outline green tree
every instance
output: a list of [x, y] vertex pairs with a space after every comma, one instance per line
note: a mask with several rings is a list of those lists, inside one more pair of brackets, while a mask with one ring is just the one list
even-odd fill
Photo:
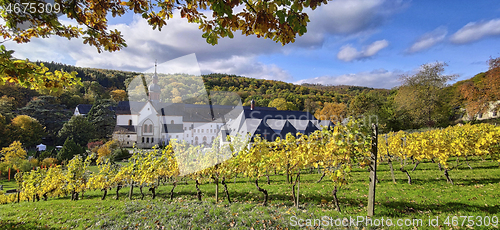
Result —
[[83, 116], [73, 116], [68, 122], [64, 124], [62, 128], [58, 133], [58, 138], [60, 139], [65, 138], [69, 138], [79, 145], [82, 146], [86, 145], [94, 136], [95, 129], [91, 123]]
[[5, 96], [0, 97], [0, 115], [2, 115], [8, 120], [12, 119], [14, 116], [13, 112], [14, 108], [14, 104], [15, 98], [4, 95]]
[[0, 115], [0, 136], [3, 138], [0, 138], [0, 147], [4, 147], [9, 145], [10, 142], [11, 144], [11, 134], [10, 127], [5, 117], [1, 114]]
[[444, 67], [448, 65], [445, 63], [436, 62], [422, 65], [419, 72], [413, 75], [402, 75], [400, 79], [402, 84], [399, 88], [395, 99], [395, 103], [398, 110], [408, 114], [414, 124], [420, 127], [425, 125], [430, 126], [435, 126], [436, 123], [446, 122], [449, 117], [449, 111], [451, 108], [445, 103], [447, 95], [444, 92], [443, 88], [447, 86], [447, 82], [456, 78], [456, 75], [444, 75]]
[[19, 115], [12, 119], [11, 127], [13, 139], [18, 140], [26, 146], [33, 146], [40, 143], [41, 139], [44, 134], [44, 127], [35, 119], [26, 115]]
[[65, 106], [58, 103], [57, 99], [52, 96], [40, 96], [35, 98], [31, 101], [24, 107], [20, 109], [21, 114], [27, 115], [34, 118], [38, 120], [43, 127], [44, 125], [47, 136], [47, 141], [54, 141], [57, 136], [57, 134], [67, 120], [70, 119], [72, 112], [67, 110]]
[[84, 153], [84, 149], [80, 146], [75, 143], [72, 139], [68, 137], [65, 141], [61, 150], [59, 151], [57, 155], [57, 159], [60, 161], [68, 160], [72, 159], [75, 155], [82, 154]]
[[113, 104], [111, 100], [98, 100], [95, 102], [87, 115], [88, 120], [92, 125], [95, 129], [95, 133], [94, 138], [99, 139], [107, 139], [111, 136], [116, 125], [116, 117], [115, 113], [112, 109]]

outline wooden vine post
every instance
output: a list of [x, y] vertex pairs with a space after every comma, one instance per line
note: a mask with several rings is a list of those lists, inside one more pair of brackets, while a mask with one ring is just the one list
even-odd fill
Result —
[[370, 161], [371, 161], [370, 168], [370, 180], [369, 189], [368, 202], [368, 206], [367, 215], [371, 217], [372, 216], [374, 215], [375, 196], [375, 192], [377, 177], [376, 178], [377, 161], [377, 145], [378, 141], [377, 139], [378, 131], [377, 126], [376, 124], [372, 124], [372, 132], [373, 130], [371, 141], [372, 141], [372, 145]]

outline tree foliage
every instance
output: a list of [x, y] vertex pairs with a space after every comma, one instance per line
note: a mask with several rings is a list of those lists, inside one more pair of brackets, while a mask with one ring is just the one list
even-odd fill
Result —
[[316, 111], [315, 116], [317, 119], [322, 120], [330, 120], [335, 123], [340, 122], [344, 119], [347, 118], [347, 108], [346, 104], [340, 103], [325, 103], [324, 107], [320, 110]]
[[78, 145], [83, 146], [87, 144], [94, 136], [95, 128], [84, 116], [73, 116], [68, 122], [64, 124], [60, 131], [58, 133], [58, 139], [70, 138], [74, 140]]
[[26, 146], [33, 146], [40, 143], [41, 139], [44, 134], [44, 127], [35, 119], [29, 116], [25, 115], [18, 115], [12, 120], [11, 125], [12, 126], [11, 130], [13, 131], [11, 134], [15, 140], [18, 140]]
[[447, 85], [447, 82], [456, 78], [456, 75], [444, 75], [444, 68], [448, 64], [436, 62], [422, 65], [418, 73], [411, 75], [402, 75], [400, 79], [402, 83], [395, 98], [397, 109], [405, 111], [411, 118], [413, 122], [418, 125], [422, 125], [433, 126], [437, 123], [448, 118], [446, 110], [449, 110], [445, 102], [446, 95], [443, 90]]
[[466, 81], [458, 87], [458, 89], [462, 97], [465, 102], [465, 108], [467, 111], [469, 117], [474, 117], [476, 114], [485, 112], [489, 107], [489, 102], [500, 100], [500, 57], [495, 59], [491, 58], [488, 62], [489, 62], [489, 69], [486, 73], [482, 73], [477, 75], [472, 79]]
[[18, 141], [15, 141], [8, 146], [10, 147], [5, 147], [0, 150], [0, 155], [2, 156], [1, 160], [7, 162], [15, 162], [17, 161], [26, 159], [27, 154], [25, 150], [22, 148], [22, 144]]
[[68, 137], [65, 141], [63, 146], [61, 150], [59, 151], [57, 155], [57, 159], [60, 161], [70, 160], [71, 159], [76, 155], [84, 153], [84, 149], [80, 146], [75, 143], [72, 139]]
[[71, 117], [71, 112], [67, 110], [65, 106], [59, 103], [56, 97], [50, 96], [39, 96], [30, 101], [26, 106], [20, 109], [21, 114], [27, 115], [34, 118], [38, 120], [43, 127], [44, 125], [48, 140], [53, 140], [66, 121]]
[[88, 121], [95, 127], [95, 133], [94, 138], [99, 139], [106, 139], [110, 137], [116, 125], [116, 117], [115, 112], [111, 109], [113, 105], [110, 100], [97, 100], [93, 105], [89, 112], [87, 116]]

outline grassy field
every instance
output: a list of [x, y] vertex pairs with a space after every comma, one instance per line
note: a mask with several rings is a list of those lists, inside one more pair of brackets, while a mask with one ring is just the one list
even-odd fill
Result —
[[[360, 221], [358, 226], [341, 227], [347, 229], [362, 229], [367, 222], [362, 220], [366, 214], [368, 187], [368, 172], [357, 168], [352, 174], [349, 184], [342, 187], [338, 193], [342, 213], [335, 211], [332, 201], [332, 183], [325, 177], [322, 182], [316, 183], [321, 174], [314, 173], [301, 175], [300, 192], [300, 208], [293, 207], [291, 185], [286, 183], [284, 175], [271, 175], [271, 184], [267, 185], [265, 176], [260, 179], [259, 185], [269, 191], [270, 201], [268, 206], [261, 206], [263, 196], [248, 178], [239, 178], [229, 181], [228, 186], [233, 203], [229, 204], [224, 197], [222, 186], [219, 186], [219, 201], [215, 203], [215, 184], [206, 182], [200, 186], [203, 196], [203, 202], [196, 201], [196, 189], [193, 181], [179, 184], [175, 190], [175, 195], [172, 201], [168, 198], [171, 185], [160, 186], [157, 199], [151, 200], [151, 192], [141, 201], [138, 187], [134, 189], [134, 196], [132, 200], [127, 199], [129, 188], [121, 188], [118, 201], [114, 190], [109, 192], [106, 200], [101, 201], [102, 191], [87, 191], [79, 201], [70, 201], [68, 197], [54, 198], [47, 201], [14, 203], [0, 206], [0, 229], [176, 229], [226, 229], [230, 228], [245, 229], [292, 229], [299, 228], [299, 222], [307, 225], [307, 220], [321, 224], [320, 228], [331, 229], [330, 224], [342, 224], [338, 218], [345, 218]], [[476, 159], [470, 162], [472, 170], [464, 164], [449, 172], [455, 185], [448, 184], [436, 163], [421, 163], [415, 171], [411, 172], [412, 166], [407, 166], [414, 184], [408, 185], [406, 175], [399, 171], [395, 171], [398, 184], [393, 184], [387, 164], [380, 165], [378, 175], [380, 181], [377, 185], [375, 215], [371, 224], [380, 226], [371, 229], [467, 229], [499, 229], [500, 223], [495, 226], [491, 222], [500, 219], [500, 170], [498, 163]], [[475, 227], [466, 227], [467, 223], [461, 216], [470, 216], [475, 222]], [[2, 181], [5, 190], [14, 187], [15, 183]], [[429, 226], [429, 219], [433, 219], [432, 224], [437, 223], [437, 227]], [[385, 225], [392, 222], [395, 226], [389, 228]], [[403, 226], [397, 226], [399, 220], [403, 221]], [[480, 216], [483, 223], [478, 224]], [[458, 217], [454, 223], [453, 216]], [[445, 224], [448, 217], [449, 226]], [[455, 165], [453, 158], [450, 164]]]

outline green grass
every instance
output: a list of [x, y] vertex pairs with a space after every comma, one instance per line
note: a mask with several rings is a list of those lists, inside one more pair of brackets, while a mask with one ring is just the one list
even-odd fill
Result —
[[[332, 200], [332, 184], [326, 176], [321, 183], [315, 183], [321, 174], [305, 174], [307, 170], [302, 171], [300, 186], [300, 208], [295, 208], [291, 199], [291, 185], [286, 183], [284, 175], [271, 175], [271, 185], [267, 185], [265, 176], [260, 179], [259, 186], [268, 190], [270, 201], [268, 206], [261, 206], [263, 196], [248, 178], [238, 178], [227, 182], [233, 204], [229, 204], [224, 197], [222, 184], [219, 188], [219, 202], [215, 203], [215, 184], [206, 182], [199, 187], [203, 193], [203, 202], [197, 202], [194, 181], [187, 181], [188, 185], [180, 183], [175, 190], [174, 200], [167, 199], [172, 185], [160, 186], [157, 199], [152, 200], [149, 191], [144, 200], [140, 200], [139, 188], [134, 188], [133, 200], [129, 200], [127, 195], [130, 188], [122, 188], [119, 193], [119, 200], [115, 200], [115, 189], [109, 192], [106, 200], [101, 201], [102, 191], [88, 191], [80, 201], [70, 201], [69, 197], [53, 198], [48, 201], [15, 203], [0, 206], [0, 229], [142, 229], [148, 228], [185, 229], [226, 229], [230, 228], [245, 229], [263, 229], [298, 228], [293, 226], [290, 218], [294, 216], [304, 219], [319, 219], [325, 216], [336, 218], [366, 216], [368, 185], [368, 171], [360, 169], [355, 169], [349, 184], [341, 188], [338, 193], [342, 213], [335, 212]], [[413, 185], [407, 184], [407, 176], [399, 171], [394, 171], [398, 184], [393, 184], [387, 164], [381, 164], [378, 169], [378, 176], [380, 181], [377, 185], [375, 215], [376, 220], [382, 218], [395, 221], [399, 218], [422, 219], [424, 226], [417, 229], [439, 229], [427, 226], [429, 217], [435, 219], [438, 215], [440, 228], [452, 229], [443, 223], [447, 217], [460, 216], [495, 216], [500, 219], [500, 170], [497, 163], [475, 159], [470, 162], [471, 170], [464, 164], [449, 172], [455, 185], [448, 184], [443, 174], [435, 163], [421, 163], [413, 173], [411, 165], [406, 167], [413, 179]], [[13, 182], [0, 181], [3, 185], [16, 186]], [[475, 226], [474, 229], [494, 229], [493, 227]], [[395, 227], [392, 229], [409, 229], [412, 227]], [[453, 159], [449, 164], [456, 165]], [[467, 229], [463, 226], [454, 229]], [[457, 224], [462, 225], [462, 218]], [[320, 201], [326, 200], [327, 204]]]

